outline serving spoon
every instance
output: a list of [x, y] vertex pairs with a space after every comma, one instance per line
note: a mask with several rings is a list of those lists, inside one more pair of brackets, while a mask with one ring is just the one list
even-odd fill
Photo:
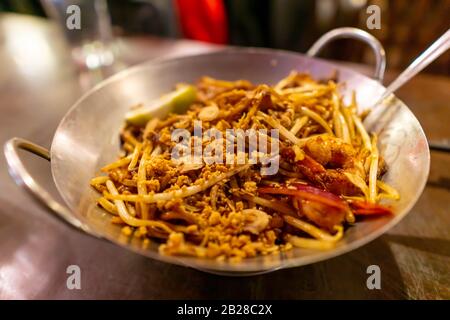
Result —
[[[441, 36], [427, 49], [421, 54], [387, 87], [385, 91], [375, 104], [374, 103], [373, 110], [398, 89], [406, 83], [413, 77], [450, 48], [450, 29], [449, 29]], [[450, 152], [450, 138], [437, 141], [429, 141], [429, 145], [430, 149], [440, 151]]]

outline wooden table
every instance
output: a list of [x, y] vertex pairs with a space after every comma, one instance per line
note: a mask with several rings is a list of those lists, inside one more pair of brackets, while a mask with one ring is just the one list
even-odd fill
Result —
[[[425, 191], [412, 211], [397, 227], [366, 246], [334, 259], [308, 266], [280, 271], [265, 275], [245, 278], [229, 278], [212, 275], [147, 259], [102, 241], [97, 241], [73, 231], [58, 223], [32, 201], [8, 176], [4, 156], [0, 158], [0, 299], [24, 298], [29, 299], [114, 298], [123, 299], [220, 298], [239, 299], [243, 298], [344, 299], [352, 298], [369, 299], [450, 299], [450, 213], [449, 209], [450, 189], [450, 155], [433, 152], [430, 177]], [[45, 20], [18, 15], [0, 15], [0, 145], [13, 136], [23, 137], [45, 146], [49, 146], [57, 124], [70, 106], [90, 84], [79, 75], [71, 63], [67, 49], [53, 26]], [[398, 92], [398, 96], [412, 108], [430, 138], [450, 138], [450, 78], [421, 74]], [[136, 38], [121, 40], [125, 63], [132, 64], [157, 56], [211, 50], [210, 46], [194, 42]], [[28, 166], [39, 181], [54, 192], [48, 162], [27, 159]], [[82, 290], [68, 290], [66, 286], [66, 267], [72, 264], [80, 265], [82, 273]], [[380, 265], [382, 277], [382, 290], [368, 290], [366, 286], [367, 275], [366, 268], [372, 264]], [[387, 78], [388, 83], [396, 73], [390, 73]]]

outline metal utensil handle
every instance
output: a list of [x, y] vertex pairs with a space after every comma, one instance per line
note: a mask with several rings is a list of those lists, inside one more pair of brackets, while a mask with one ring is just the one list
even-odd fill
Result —
[[373, 36], [367, 32], [358, 28], [346, 27], [331, 30], [320, 37], [311, 47], [307, 52], [307, 56], [316, 56], [323, 48], [328, 43], [337, 39], [356, 39], [366, 43], [370, 46], [374, 53], [376, 61], [375, 70], [373, 78], [382, 83], [386, 66], [386, 58], [385, 51], [383, 47], [379, 41]]
[[378, 101], [378, 103], [382, 101], [399, 88], [407, 82], [431, 63], [450, 48], [450, 28], [440, 37], [427, 49], [412, 62], [392, 83], [388, 86], [386, 90]]
[[74, 216], [69, 209], [59, 203], [43, 188], [35, 181], [23, 164], [23, 163], [19, 156], [18, 151], [20, 149], [30, 152], [47, 160], [50, 161], [50, 155], [48, 150], [40, 146], [26, 140], [19, 138], [12, 138], [4, 145], [4, 152], [10, 174], [17, 184], [25, 189], [36, 200], [45, 208], [52, 212], [56, 218], [73, 228], [79, 231], [82, 231], [90, 235], [98, 238], [99, 236]]

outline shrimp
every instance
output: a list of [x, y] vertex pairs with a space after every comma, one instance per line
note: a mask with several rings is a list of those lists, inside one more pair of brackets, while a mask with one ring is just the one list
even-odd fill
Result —
[[305, 155], [303, 159], [295, 161], [295, 151], [291, 148], [283, 148], [282, 155], [291, 162], [295, 162], [295, 168], [314, 184], [319, 186], [334, 194], [349, 195], [357, 195], [361, 194], [361, 190], [348, 180], [344, 172], [360, 175], [364, 180], [365, 176], [362, 158], [351, 145], [339, 139], [328, 136], [318, 136], [308, 140], [305, 144], [303, 148]]
[[304, 151], [316, 161], [323, 166], [334, 168], [340, 168], [347, 169], [355, 167], [355, 161], [357, 157], [357, 153], [351, 144], [346, 143], [342, 140], [326, 135], [322, 136], [319, 136], [309, 139], [304, 146]]
[[331, 208], [320, 203], [316, 202], [302, 200], [298, 202], [298, 204], [301, 210], [299, 210], [299, 214], [307, 217], [311, 221], [317, 225], [330, 231], [333, 231], [335, 226], [342, 225], [345, 220], [346, 211], [342, 210], [338, 210], [335, 208]]

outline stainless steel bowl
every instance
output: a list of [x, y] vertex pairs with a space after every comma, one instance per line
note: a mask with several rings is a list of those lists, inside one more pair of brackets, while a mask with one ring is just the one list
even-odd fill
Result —
[[[73, 106], [62, 120], [55, 134], [50, 151], [22, 139], [14, 138], [7, 142], [4, 151], [12, 177], [61, 221], [96, 238], [105, 239], [125, 248], [158, 260], [188, 266], [205, 271], [229, 275], [245, 275], [261, 273], [318, 262], [353, 250], [376, 238], [397, 224], [411, 209], [419, 197], [425, 185], [429, 171], [429, 150], [426, 138], [420, 124], [408, 107], [394, 96], [388, 104], [374, 110], [364, 124], [378, 132], [381, 150], [389, 169], [384, 179], [400, 191], [401, 200], [392, 204], [395, 215], [361, 221], [347, 231], [344, 238], [335, 249], [328, 251], [297, 249], [277, 254], [247, 259], [237, 263], [185, 257], [169, 257], [158, 254], [157, 245], [153, 244], [147, 249], [143, 249], [140, 240], [123, 237], [118, 226], [112, 225], [108, 215], [95, 205], [96, 193], [89, 186], [89, 181], [98, 171], [102, 165], [115, 159], [119, 151], [118, 135], [126, 110], [133, 104], [149, 101], [172, 89], [176, 82], [192, 82], [204, 75], [225, 79], [247, 79], [253, 82], [273, 84], [293, 70], [309, 72], [316, 78], [326, 78], [337, 70], [340, 82], [346, 82], [345, 90], [347, 99], [351, 90], [356, 90], [360, 109], [370, 108], [385, 89], [380, 82], [384, 72], [384, 51], [377, 40], [362, 30], [350, 28], [341, 28], [324, 35], [310, 50], [307, 55], [267, 49], [234, 48], [212, 53], [165, 60], [156, 60], [131, 68], [108, 79], [87, 93]], [[312, 57], [327, 43], [337, 38], [354, 38], [366, 41], [374, 50], [377, 60], [374, 80], [336, 64]], [[60, 204], [52, 199], [51, 195], [35, 182], [22, 163], [17, 152], [18, 148], [27, 150], [50, 161], [54, 182], [66, 204]]]

